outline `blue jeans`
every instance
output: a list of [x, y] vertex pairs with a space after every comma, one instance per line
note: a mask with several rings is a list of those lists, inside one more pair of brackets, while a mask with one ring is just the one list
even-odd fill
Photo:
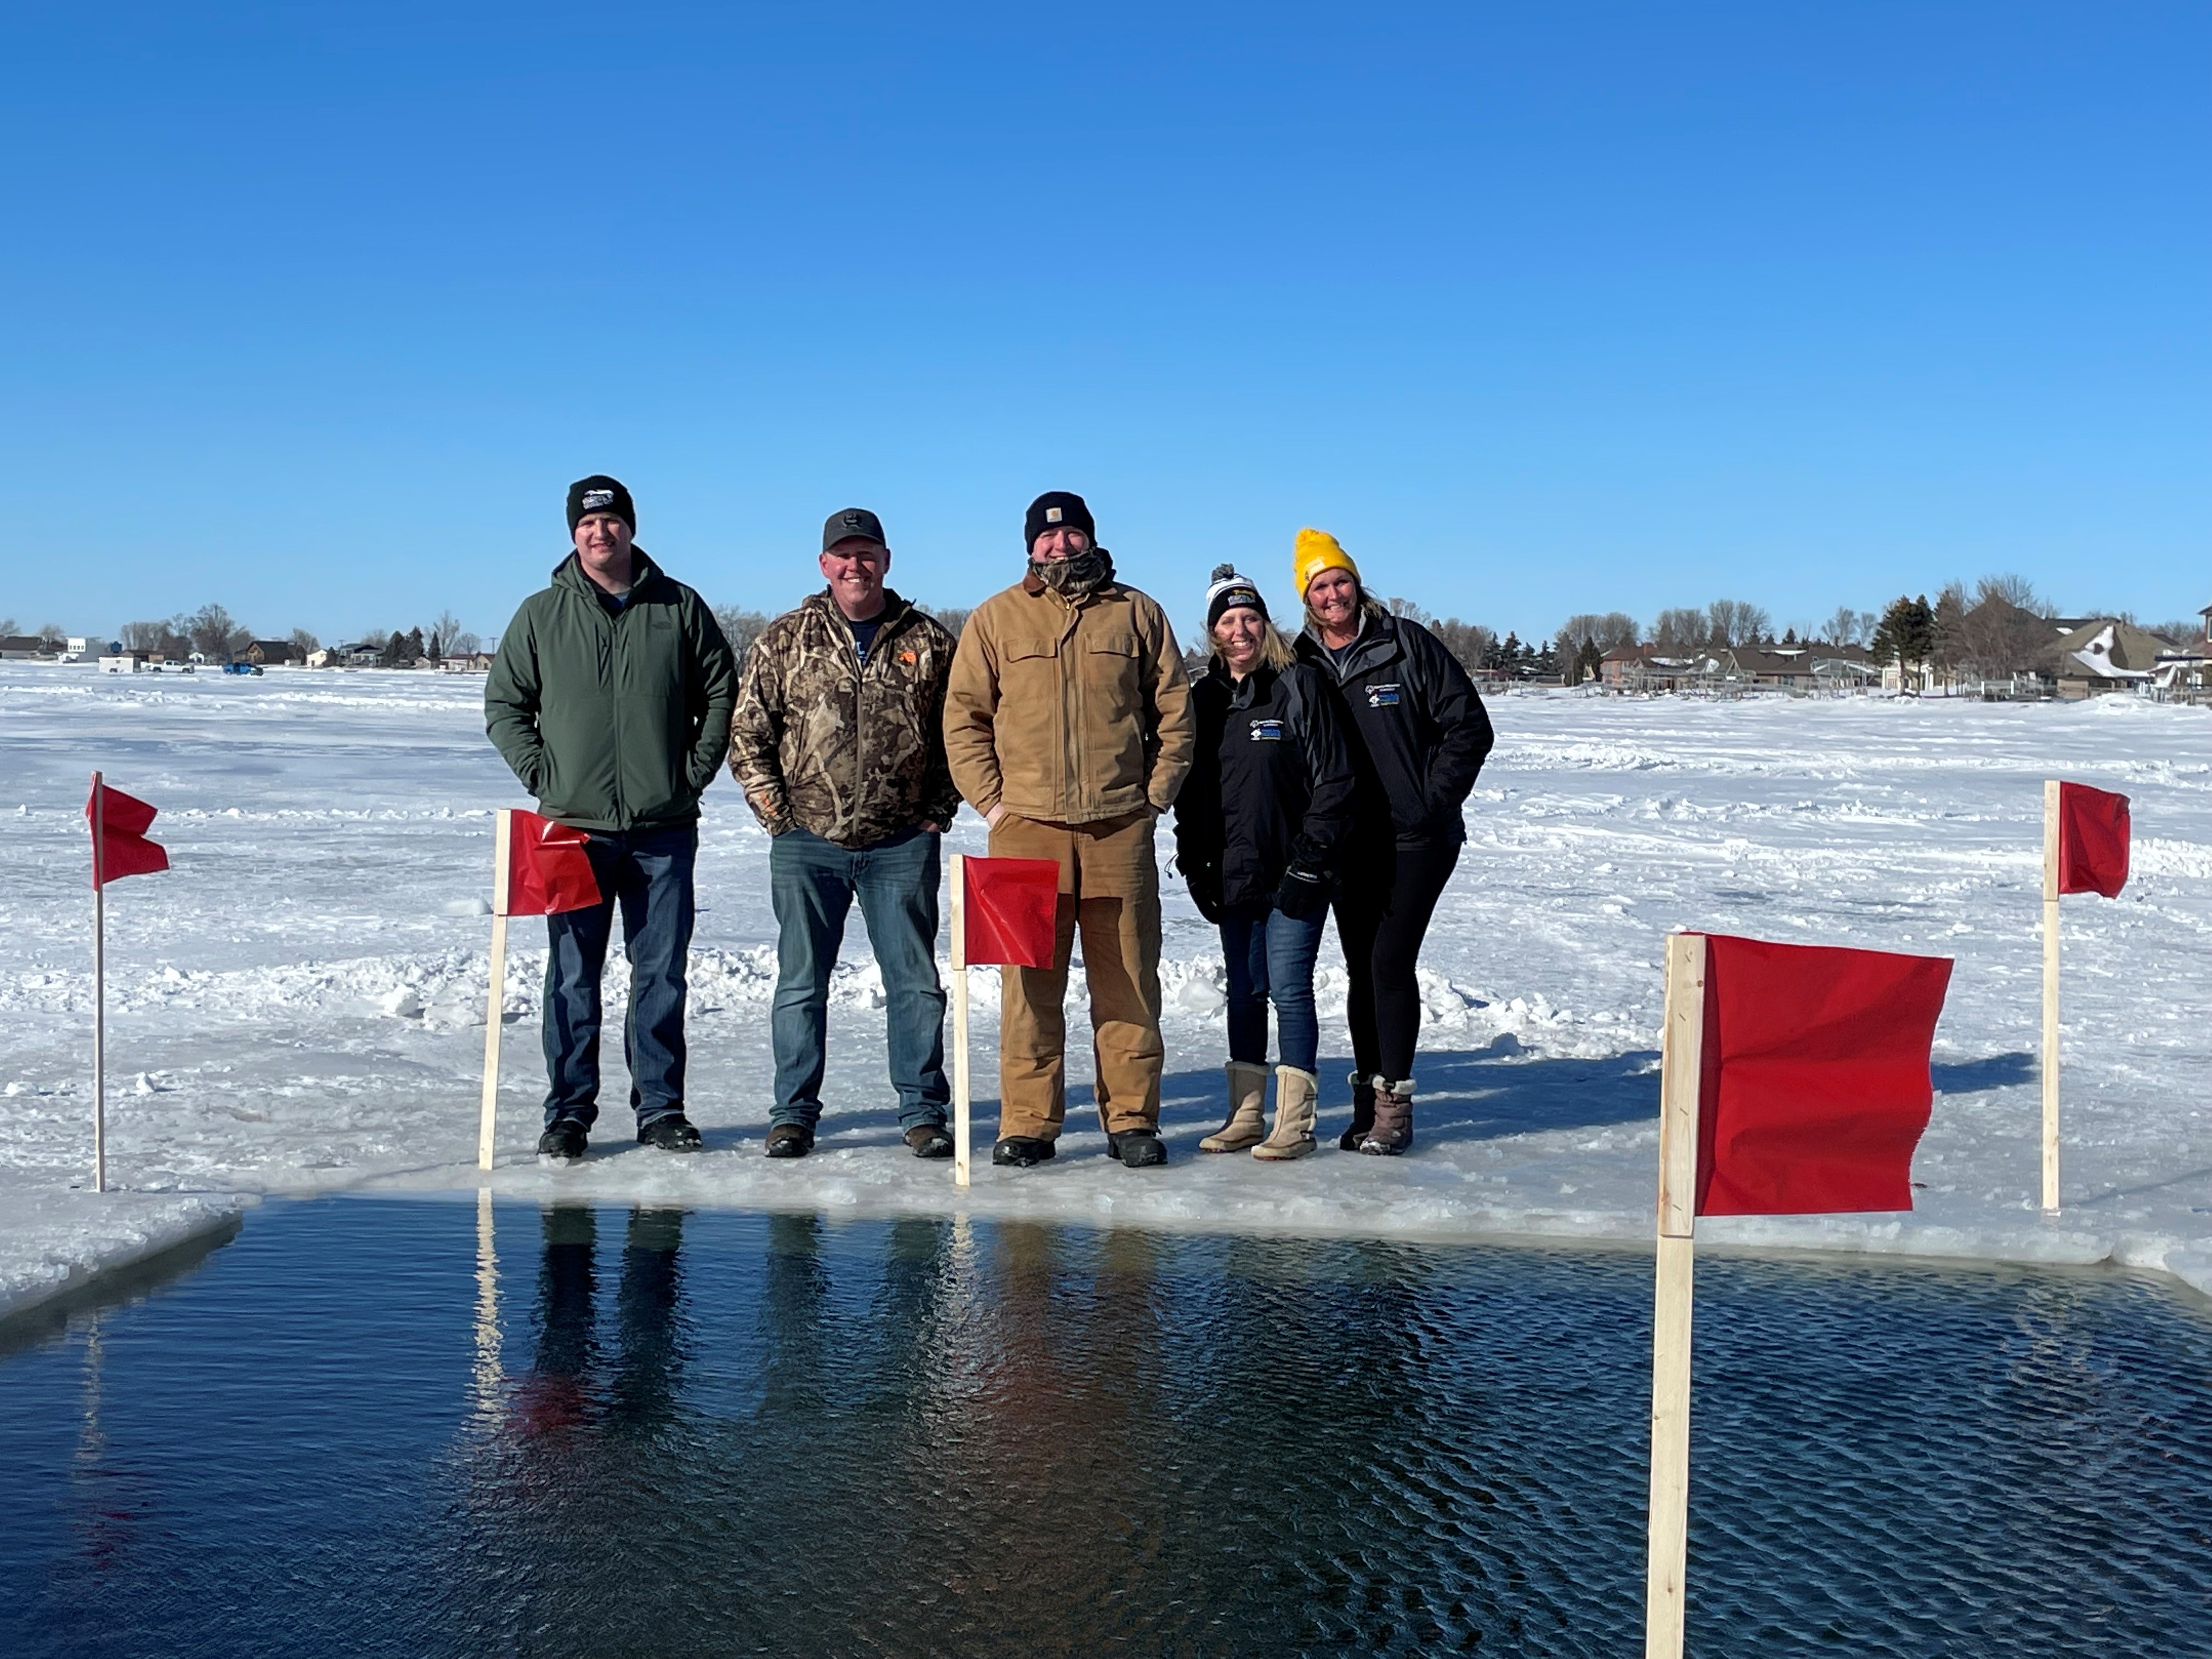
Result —
[[546, 1122], [567, 1116], [590, 1127], [598, 1116], [602, 975], [617, 903], [623, 916], [625, 955], [631, 969], [629, 1006], [623, 1034], [624, 1054], [631, 1076], [630, 1102], [641, 1128], [660, 1117], [684, 1111], [686, 1048], [684, 1030], [688, 952], [695, 917], [693, 875], [697, 841], [696, 828], [589, 834], [586, 849], [602, 897], [597, 905], [548, 916], [549, 951], [542, 1039], [550, 1087], [545, 1103]]
[[872, 847], [849, 850], [799, 827], [775, 836], [770, 848], [770, 890], [779, 930], [779, 976], [770, 1013], [775, 1074], [771, 1122], [813, 1127], [823, 1111], [819, 1091], [824, 1071], [828, 990], [853, 899], [856, 894], [885, 993], [889, 1071], [902, 1129], [945, 1121], [951, 1094], [942, 1060], [945, 1000], [936, 970], [939, 836], [915, 828]]
[[1314, 969], [1327, 915], [1326, 908], [1309, 918], [1299, 919], [1272, 909], [1226, 912], [1219, 926], [1227, 967], [1227, 1018], [1231, 1060], [1265, 1066], [1267, 1054], [1267, 1006], [1273, 1002], [1281, 1064], [1313, 1073], [1317, 1064], [1318, 1026], [1313, 989]]

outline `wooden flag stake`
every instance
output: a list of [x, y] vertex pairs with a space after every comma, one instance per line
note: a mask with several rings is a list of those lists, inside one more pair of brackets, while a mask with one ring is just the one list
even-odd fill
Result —
[[2059, 990], [2060, 987], [2059, 869], [2061, 781], [2049, 779], [2045, 784], [2043, 880], [2042, 1085], [2041, 1206], [2048, 1212], [2059, 1209]]
[[1684, 1651], [1695, 1192], [1707, 945], [1702, 934], [1676, 933], [1668, 936], [1662, 1058], [1647, 1570], [1645, 1659], [1680, 1659]]
[[512, 848], [513, 813], [503, 808], [495, 814], [495, 872], [489, 966], [489, 981], [477, 1160], [480, 1170], [489, 1171], [493, 1167], [497, 1091], [500, 1066]]
[[957, 1187], [969, 1188], [971, 1178], [971, 1117], [969, 1053], [969, 977], [965, 946], [965, 856], [956, 853], [950, 857], [951, 891], [950, 921], [954, 1036], [953, 1077], [954, 1178]]
[[104, 1117], [105, 1065], [104, 1057], [104, 774], [96, 770], [92, 775], [92, 848], [94, 924], [94, 1191], [106, 1192]]

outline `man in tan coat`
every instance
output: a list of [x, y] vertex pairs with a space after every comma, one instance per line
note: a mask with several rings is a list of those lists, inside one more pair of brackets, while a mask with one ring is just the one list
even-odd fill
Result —
[[952, 667], [945, 713], [945, 748], [956, 787], [990, 824], [990, 855], [1055, 860], [1061, 892], [1054, 967], [1002, 973], [1000, 1134], [993, 1162], [1022, 1168], [1052, 1157], [1065, 1114], [1065, 991], [1073, 938], [1081, 927], [1094, 1036], [1097, 1100], [1112, 1152], [1133, 1169], [1165, 1162], [1158, 1127], [1164, 1054], [1158, 969], [1161, 931], [1154, 823], [1170, 807], [1192, 763], [1196, 735], [1187, 675], [1166, 613], [1150, 596], [1115, 581], [1110, 555], [1095, 544], [1093, 518], [1080, 495], [1051, 491], [1030, 504], [1024, 526], [1030, 566], [1023, 581], [990, 598], [968, 618]]

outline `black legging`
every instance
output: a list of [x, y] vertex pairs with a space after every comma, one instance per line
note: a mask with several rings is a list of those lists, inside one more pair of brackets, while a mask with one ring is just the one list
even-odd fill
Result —
[[1399, 1084], [1411, 1079], [1421, 1008], [1415, 972], [1420, 945], [1437, 903], [1456, 865], [1460, 843], [1396, 848], [1389, 883], [1353, 881], [1335, 898], [1334, 909], [1349, 977], [1347, 1017], [1353, 1044], [1355, 1068], [1360, 1075]]

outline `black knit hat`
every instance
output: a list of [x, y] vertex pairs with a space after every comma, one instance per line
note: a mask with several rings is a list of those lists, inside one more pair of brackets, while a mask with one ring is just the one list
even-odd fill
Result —
[[611, 513], [624, 520], [635, 535], [636, 526], [635, 508], [629, 492], [618, 480], [605, 475], [591, 475], [571, 484], [567, 497], [567, 519], [572, 537], [579, 522], [586, 515], [597, 513]]
[[1267, 606], [1255, 584], [1235, 571], [1233, 565], [1225, 563], [1214, 567], [1207, 590], [1206, 629], [1210, 633], [1226, 609], [1243, 607], [1255, 610], [1263, 620], [1268, 619]]
[[1079, 529], [1096, 542], [1095, 525], [1090, 510], [1081, 495], [1068, 491], [1048, 491], [1036, 498], [1029, 507], [1025, 518], [1025, 551], [1033, 551], [1037, 538], [1051, 529], [1066, 527]]

